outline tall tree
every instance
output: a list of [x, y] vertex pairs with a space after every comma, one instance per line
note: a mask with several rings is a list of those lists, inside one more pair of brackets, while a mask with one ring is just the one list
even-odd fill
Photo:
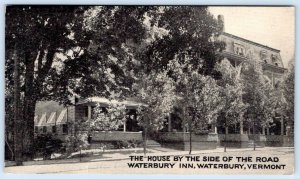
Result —
[[250, 59], [247, 63], [243, 63], [241, 70], [241, 74], [243, 82], [244, 90], [243, 101], [248, 104], [245, 113], [244, 117], [245, 117], [249, 125], [249, 131], [252, 126], [254, 141], [254, 151], [256, 144], [255, 142], [256, 138], [256, 134], [260, 131], [262, 126], [269, 122], [274, 115], [276, 108], [277, 101], [278, 97], [276, 97], [272, 84], [268, 82], [267, 78], [263, 75], [262, 66], [260, 63], [253, 59]]
[[132, 96], [134, 100], [141, 103], [137, 110], [137, 117], [139, 125], [143, 128], [144, 152], [146, 156], [147, 139], [149, 130], [153, 131], [157, 131], [160, 129], [162, 129], [167, 118], [172, 111], [175, 103], [177, 99], [177, 96], [175, 92], [175, 85], [173, 80], [168, 76], [166, 71], [164, 72], [147, 74], [141, 73], [137, 74], [135, 82], [133, 86]]
[[[225, 59], [219, 63], [215, 66], [216, 70], [220, 72], [222, 76], [220, 80], [218, 80], [218, 84], [221, 88], [220, 96], [223, 102], [223, 106], [221, 111], [219, 112], [221, 113], [220, 117], [223, 118], [219, 122], [223, 126], [225, 127], [225, 137], [224, 150], [226, 153], [226, 148], [227, 140], [226, 142], [228, 131], [228, 127], [233, 124], [235, 124], [239, 122], [242, 124], [243, 120], [243, 115], [247, 106], [243, 101], [242, 99], [243, 95], [243, 86], [242, 82], [240, 78], [240, 67], [233, 67], [230, 62], [226, 59]], [[241, 124], [240, 126], [241, 130], [243, 130]]]
[[21, 133], [23, 132], [23, 150], [24, 160], [33, 158], [34, 122], [34, 114], [36, 101], [42, 99], [50, 93], [48, 93], [51, 89], [51, 85], [45, 82], [48, 78], [57, 73], [57, 69], [54, 64], [58, 62], [57, 54], [64, 53], [69, 49], [77, 45], [72, 39], [71, 34], [73, 25], [79, 18], [83, 11], [79, 8], [72, 6], [7, 6], [6, 13], [6, 84], [13, 84], [11, 72], [14, 66], [12, 64], [13, 62], [12, 57], [10, 52], [16, 50], [18, 55], [20, 70], [20, 87], [22, 96], [23, 97], [15, 100], [22, 101], [22, 107], [19, 112], [21, 113], [20, 120], [25, 122], [21, 129], [14, 129]]
[[[284, 99], [281, 100], [286, 104], [282, 106], [284, 107], [283, 108], [282, 111], [285, 116], [286, 116], [288, 121], [287, 121], [289, 126], [292, 127], [294, 122], [294, 117], [295, 103], [294, 105], [295, 99], [295, 65], [293, 59], [289, 64], [289, 68], [287, 74], [286, 73], [284, 80], [283, 78], [284, 83], [282, 84], [281, 88], [283, 88], [283, 95]], [[293, 133], [293, 130], [295, 129], [292, 129], [291, 133]]]
[[199, 67], [192, 65], [190, 62], [192, 59], [187, 56], [182, 60], [179, 60], [183, 63], [180, 63], [178, 59], [171, 60], [168, 66], [169, 71], [172, 71], [172, 75], [176, 76], [176, 94], [179, 98], [178, 102], [183, 110], [182, 119], [183, 117], [183, 125], [185, 129], [188, 129], [190, 146], [189, 155], [192, 151], [192, 134], [194, 133], [206, 131], [208, 122], [215, 123], [214, 119], [218, 117], [219, 112], [222, 108], [222, 102], [220, 96], [220, 89], [216, 82], [212, 77], [199, 74]]

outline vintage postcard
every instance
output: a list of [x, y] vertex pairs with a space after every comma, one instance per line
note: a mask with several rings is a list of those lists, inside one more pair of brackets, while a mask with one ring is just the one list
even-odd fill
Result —
[[295, 8], [290, 6], [125, 6], [7, 5], [5, 15], [5, 173], [18, 173], [45, 174], [53, 173], [134, 174], [207, 174], [230, 175], [236, 174], [283, 175], [294, 175], [294, 135], [295, 57]]

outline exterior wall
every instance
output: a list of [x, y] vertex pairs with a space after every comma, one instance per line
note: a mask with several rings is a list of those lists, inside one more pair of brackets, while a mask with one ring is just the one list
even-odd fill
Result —
[[219, 145], [222, 146], [226, 145], [227, 147], [242, 148], [247, 148], [249, 145], [249, 139], [248, 135], [244, 134], [227, 134], [225, 139], [225, 134], [219, 134], [218, 136], [220, 141]]
[[53, 133], [52, 130], [53, 126], [56, 126], [56, 130], [55, 134], [60, 135], [64, 135], [68, 134], [72, 132], [72, 130], [69, 126], [70, 126], [70, 123], [74, 122], [75, 118], [75, 106], [71, 105], [67, 107], [65, 107], [57, 102], [55, 101], [39, 101], [36, 106], [35, 112], [38, 117], [37, 124], [40, 117], [41, 115], [45, 113], [47, 113], [46, 118], [48, 120], [52, 112], [56, 112], [56, 117], [55, 121], [56, 121], [60, 113], [65, 109], [67, 109], [67, 113], [65, 117], [67, 122], [64, 125], [68, 125], [68, 131], [69, 132], [65, 133], [63, 131], [63, 124], [47, 124], [47, 126], [36, 127], [34, 128], [38, 130], [35, 132], [39, 134], [44, 133], [42, 128], [46, 127], [46, 133]]
[[283, 65], [279, 50], [268, 47], [239, 37], [224, 32], [220, 35], [219, 40], [224, 41], [226, 45], [225, 49], [222, 53], [222, 57], [223, 56], [228, 59], [234, 64], [236, 65], [245, 60], [253, 59], [257, 61], [262, 64], [263, 68], [264, 75], [268, 77], [274, 86], [283, 79], [282, 77], [286, 70]]
[[[187, 132], [166, 132], [162, 133], [159, 133], [157, 141], [164, 147], [174, 148], [180, 150], [185, 150], [185, 151], [189, 150], [190, 146], [190, 134]], [[212, 134], [200, 135], [192, 134], [192, 150], [197, 150], [214, 149], [217, 147], [218, 139], [218, 135], [216, 134]]]
[[131, 132], [113, 131], [106, 131], [108, 132], [102, 131], [98, 131], [100, 132], [93, 132], [91, 138], [92, 136], [92, 141], [98, 141], [96, 142], [103, 141], [128, 141], [132, 140], [141, 141], [143, 140], [142, 133], [143, 132]]
[[[276, 62], [278, 66], [283, 68], [283, 65], [282, 60], [280, 55], [280, 51], [263, 45], [235, 36], [224, 32], [219, 38], [220, 38], [220, 40], [226, 43], [226, 49], [223, 51], [230, 53], [237, 54], [237, 49], [242, 49], [244, 50], [239, 50], [239, 56], [249, 58], [255, 59], [265, 63], [266, 60], [267, 64], [268, 64], [276, 66]], [[276, 57], [272, 59], [272, 57]]]
[[86, 121], [88, 117], [86, 109], [87, 110], [88, 110], [88, 106], [80, 105], [76, 106], [75, 106], [73, 110], [74, 110], [74, 115], [73, 113], [75, 120], [79, 120], [86, 119]]

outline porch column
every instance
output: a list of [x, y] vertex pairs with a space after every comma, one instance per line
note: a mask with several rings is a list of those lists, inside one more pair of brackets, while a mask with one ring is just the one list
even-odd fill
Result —
[[89, 132], [90, 130], [91, 125], [90, 127], [91, 122], [92, 110], [92, 109], [91, 105], [88, 105], [88, 128]]
[[126, 125], [127, 119], [125, 119], [123, 126], [123, 132], [126, 132]]
[[284, 124], [283, 117], [281, 117], [281, 135], [284, 135]]
[[270, 135], [269, 127], [267, 127], [267, 135]]
[[262, 130], [262, 134], [265, 135], [265, 127], [263, 125]]
[[214, 131], [214, 135], [215, 134], [219, 133], [217, 131], [217, 127], [215, 123], [214, 125], [214, 129], [213, 127]]
[[215, 123], [213, 123], [212, 122], [211, 127], [210, 133], [217, 134], [217, 128]]
[[240, 134], [243, 134], [243, 121], [241, 119], [240, 124]]
[[168, 132], [172, 132], [172, 126], [171, 119], [171, 115], [168, 115]]

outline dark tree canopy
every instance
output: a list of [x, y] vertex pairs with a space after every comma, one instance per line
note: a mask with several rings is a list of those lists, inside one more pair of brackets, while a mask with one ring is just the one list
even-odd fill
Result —
[[164, 28], [167, 32], [161, 37], [156, 38], [148, 47], [146, 51], [142, 53], [141, 58], [143, 65], [148, 71], [155, 70], [161, 70], [166, 69], [168, 62], [176, 56], [182, 56], [183, 60], [186, 55], [192, 58], [191, 62], [195, 67], [201, 69], [198, 71], [202, 74], [213, 74], [214, 72], [213, 68], [217, 60], [216, 53], [219, 50], [223, 49], [224, 45], [223, 43], [216, 41], [216, 37], [221, 33], [221, 26], [218, 22], [208, 10], [207, 7], [191, 6], [169, 6], [167, 7], [162, 7], [159, 14], [155, 16], [151, 22], [153, 26], [156, 25], [160, 28]]

